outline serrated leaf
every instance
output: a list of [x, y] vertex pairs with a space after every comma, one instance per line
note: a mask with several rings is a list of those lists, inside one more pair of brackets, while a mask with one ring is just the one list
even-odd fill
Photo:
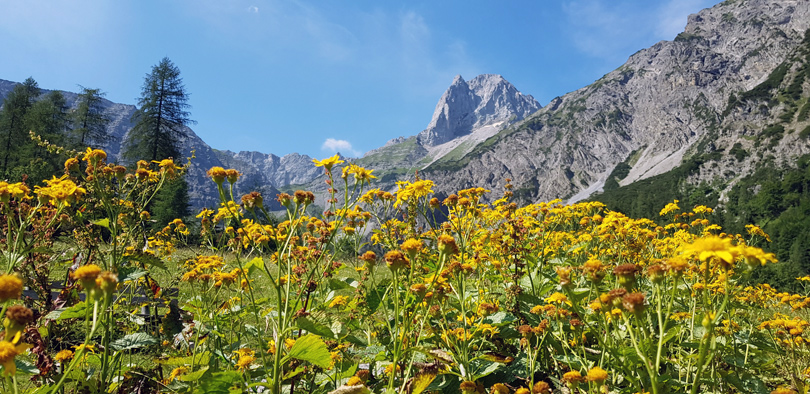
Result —
[[133, 349], [156, 344], [159, 343], [157, 339], [145, 333], [140, 332], [138, 333], [130, 334], [111, 343], [112, 348], [116, 350], [124, 350]]
[[86, 311], [88, 307], [86, 302], [82, 301], [68, 308], [64, 309], [58, 309], [48, 314], [47, 317], [58, 312], [58, 314], [55, 320], [61, 321], [66, 319], [77, 318], [84, 318], [86, 315]]
[[331, 357], [326, 345], [319, 336], [312, 334], [307, 334], [297, 340], [283, 361], [284, 364], [290, 359], [296, 359], [309, 362], [317, 366], [324, 368], [328, 368], [331, 363]]
[[296, 326], [301, 329], [306, 330], [307, 332], [332, 339], [334, 339], [335, 335], [330, 328], [325, 325], [315, 322], [305, 317], [301, 317], [296, 320]]

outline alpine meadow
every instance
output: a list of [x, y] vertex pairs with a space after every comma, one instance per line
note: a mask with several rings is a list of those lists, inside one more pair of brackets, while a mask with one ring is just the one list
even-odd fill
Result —
[[[651, 28], [610, 12], [613, 6], [660, 10], [658, 28], [669, 22], [665, 14], [692, 7], [681, 33], [635, 52], [621, 65], [590, 84], [541, 103], [498, 74], [459, 75], [479, 52], [470, 42], [452, 42], [448, 64], [421, 59], [457, 25], [430, 30], [431, 15], [454, 19], [441, 4], [427, 10], [420, 1], [398, 10], [400, 34], [390, 34], [389, 5], [257, 4], [200, 4], [175, 15], [177, 1], [159, 19], [181, 25], [196, 17], [215, 27], [211, 35], [149, 33], [167, 42], [188, 41], [142, 73], [135, 105], [114, 103], [115, 91], [78, 85], [75, 92], [48, 89], [32, 77], [0, 82], [0, 305], [0, 392], [18, 394], [184, 393], [361, 394], [626, 394], [713, 393], [810, 394], [810, 2], [803, 0], [726, 0], [699, 11], [700, 1], [610, 4], [595, 0], [519, 6], [561, 10], [578, 23], [620, 35]], [[320, 57], [354, 84], [353, 58], [362, 58], [361, 75], [397, 62], [407, 71], [384, 76], [385, 85], [408, 85], [400, 92], [436, 90], [408, 79], [426, 70], [453, 69], [426, 128], [394, 138], [364, 154], [336, 131], [321, 145], [322, 156], [213, 149], [191, 127], [206, 128], [211, 115], [194, 108], [199, 79], [218, 94], [217, 109], [228, 114], [228, 96], [267, 89], [242, 107], [246, 119], [263, 112], [286, 113], [265, 103], [306, 107], [301, 126], [311, 118], [336, 118], [336, 109], [314, 103], [319, 96], [338, 109], [360, 95], [385, 105], [388, 99], [359, 87], [336, 99], [316, 79], [291, 94], [284, 86], [297, 83], [295, 73], [270, 72], [291, 52]], [[226, 130], [223, 140], [281, 143], [286, 136], [311, 145], [321, 134], [305, 134], [281, 120], [261, 132]], [[372, 141], [380, 133], [368, 105], [357, 102], [348, 128], [375, 129], [359, 138]], [[275, 33], [264, 45], [277, 51], [270, 61], [236, 33], [264, 34]], [[96, 12], [125, 11], [135, 21], [152, 6], [108, 5]], [[498, 37], [500, 10], [486, 16], [494, 31], [466, 32], [486, 48], [483, 32]], [[236, 8], [241, 18], [275, 17], [273, 26], [243, 20], [228, 28]], [[131, 23], [113, 19], [97, 28], [125, 32]], [[402, 57], [391, 56], [385, 43], [402, 41]], [[333, 23], [331, 15], [355, 15], [354, 25]], [[0, 13], [39, 8], [32, 3], [17, 8], [0, 3]], [[256, 58], [255, 67], [229, 58], [245, 53]], [[550, 45], [527, 37], [515, 38], [524, 47]], [[204, 40], [206, 60], [188, 61]], [[256, 86], [238, 85], [240, 74], [250, 75]], [[592, 56], [615, 48], [590, 45]], [[205, 68], [216, 69], [217, 78], [200, 77]], [[499, 58], [497, 64], [508, 69], [511, 59]], [[513, 9], [516, 26], [526, 21]]]

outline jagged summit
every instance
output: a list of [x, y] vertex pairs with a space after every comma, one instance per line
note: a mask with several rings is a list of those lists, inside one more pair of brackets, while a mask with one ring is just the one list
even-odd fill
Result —
[[540, 104], [531, 96], [522, 94], [510, 83], [500, 75], [492, 74], [482, 74], [466, 82], [461, 75], [457, 75], [450, 86], [440, 98], [428, 127], [417, 136], [418, 143], [425, 146], [435, 146], [449, 141], [457, 137], [468, 134], [475, 128], [496, 122], [508, 120], [513, 118], [518, 120], [540, 109]]

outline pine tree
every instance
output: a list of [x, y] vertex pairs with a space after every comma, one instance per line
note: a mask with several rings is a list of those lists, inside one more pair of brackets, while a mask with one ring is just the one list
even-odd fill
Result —
[[110, 121], [109, 117], [105, 113], [102, 105], [102, 101], [105, 94], [99, 89], [92, 89], [81, 86], [81, 92], [78, 97], [76, 109], [72, 112], [72, 120], [75, 128], [72, 131], [80, 148], [88, 145], [99, 146], [110, 139], [106, 131], [107, 126]]
[[125, 157], [133, 162], [140, 159], [159, 160], [171, 157], [178, 159], [180, 155], [179, 144], [185, 136], [185, 129], [187, 125], [195, 123], [189, 117], [188, 95], [183, 84], [179, 69], [167, 58], [163, 58], [158, 65], [153, 66], [151, 73], [146, 76], [138, 104], [139, 108], [133, 116], [134, 127], [129, 131], [125, 145]]
[[26, 127], [26, 116], [40, 92], [37, 82], [33, 78], [29, 77], [21, 84], [16, 85], [12, 91], [4, 99], [2, 112], [0, 112], [0, 154], [0, 176], [8, 178], [10, 174], [10, 169], [19, 163], [22, 158], [18, 150], [19, 145], [25, 144], [29, 139]]

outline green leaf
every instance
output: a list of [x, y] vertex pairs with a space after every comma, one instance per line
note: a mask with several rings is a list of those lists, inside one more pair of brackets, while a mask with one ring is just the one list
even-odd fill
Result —
[[36, 387], [35, 387], [24, 393], [28, 394], [50, 394], [51, 390], [53, 387], [50, 385], [42, 385], [44, 386]]
[[484, 321], [489, 323], [495, 325], [500, 325], [513, 322], [518, 319], [510, 313], [501, 311], [489, 316]]
[[142, 254], [134, 254], [129, 256], [130, 259], [140, 262], [147, 266], [156, 267], [162, 269], [167, 270], [165, 263], [158, 257], [150, 255]]
[[756, 394], [768, 394], [770, 391], [765, 385], [757, 376], [744, 372], [738, 377], [736, 373], [730, 373], [723, 371], [718, 372], [723, 376], [723, 380], [729, 383], [733, 386], [740, 392]]
[[112, 348], [116, 350], [122, 350], [133, 349], [156, 344], [159, 343], [157, 339], [145, 333], [140, 332], [138, 333], [130, 334], [111, 343]]
[[82, 301], [68, 308], [60, 308], [53, 311], [46, 315], [46, 318], [60, 321], [73, 318], [84, 318], [86, 315], [86, 311], [88, 307], [86, 303]]
[[[478, 370], [474, 376], [472, 380], [474, 381], [481, 378], [485, 377], [493, 373], [501, 367], [501, 364], [493, 362], [480, 360], [474, 360], [479, 361], [480, 365], [476, 368]], [[487, 365], [482, 369], [480, 368], [484, 365]]]
[[299, 317], [295, 322], [297, 327], [310, 333], [333, 339], [336, 337], [330, 328], [322, 324], [313, 321], [305, 317]]
[[300, 366], [295, 369], [296, 370], [291, 371], [284, 375], [283, 380], [287, 380], [298, 375], [303, 372], [306, 368], [304, 366]]
[[368, 346], [368, 344], [364, 340], [352, 335], [349, 335], [342, 339], [352, 344], [364, 347]]
[[101, 226], [108, 229], [110, 228], [109, 225], [110, 222], [108, 218], [104, 218], [104, 219], [93, 221], [92, 224], [96, 225]]
[[390, 280], [383, 280], [383, 283], [376, 287], [378, 288], [369, 289], [366, 297], [366, 301], [371, 312], [375, 312], [381, 304], [383, 298], [387, 289]]
[[119, 269], [119, 277], [118, 279], [120, 283], [130, 281], [134, 282], [138, 279], [148, 274], [148, 271], [144, 270], [139, 267], [123, 267]]
[[210, 360], [210, 352], [206, 351], [201, 353], [194, 356], [180, 357], [173, 357], [163, 360], [156, 360], [157, 363], [171, 366], [194, 365], [207, 365]]
[[205, 375], [200, 381], [200, 385], [198, 393], [213, 394], [229, 394], [232, 387], [241, 380], [240, 373], [233, 371], [229, 371], [225, 372], [219, 372]]
[[243, 266], [243, 269], [248, 272], [248, 275], [252, 275], [254, 271], [259, 270], [263, 270], [264, 266], [264, 262], [262, 258], [260, 257], [256, 257], [250, 261]]
[[328, 288], [332, 290], [338, 290], [351, 288], [349, 284], [341, 280], [334, 279], [330, 279], [328, 282]]
[[17, 373], [21, 373], [27, 375], [36, 375], [40, 374], [40, 370], [33, 364], [25, 360], [19, 358], [15, 358], [14, 362], [15, 362]]
[[319, 336], [312, 334], [307, 334], [297, 340], [288, 354], [282, 362], [285, 363], [291, 358], [309, 362], [317, 366], [324, 368], [328, 368], [331, 363], [331, 357], [326, 345]]
[[208, 370], [210, 366], [205, 366], [198, 370], [187, 374], [182, 375], [177, 379], [184, 382], [190, 382], [199, 380]]

